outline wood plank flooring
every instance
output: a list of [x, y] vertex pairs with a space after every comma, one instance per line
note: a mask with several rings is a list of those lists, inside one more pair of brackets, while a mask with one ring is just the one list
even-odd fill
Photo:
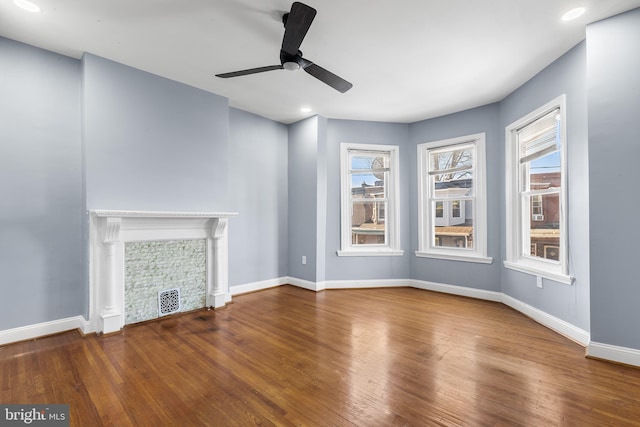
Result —
[[69, 403], [72, 426], [491, 426], [640, 426], [640, 369], [585, 358], [583, 348], [501, 304], [407, 288], [326, 291], [318, 293], [285, 286], [236, 297], [227, 308], [215, 311], [199, 311], [144, 324], [126, 327], [121, 334], [103, 337], [93, 336], [81, 337], [77, 331], [0, 347], [0, 403]]

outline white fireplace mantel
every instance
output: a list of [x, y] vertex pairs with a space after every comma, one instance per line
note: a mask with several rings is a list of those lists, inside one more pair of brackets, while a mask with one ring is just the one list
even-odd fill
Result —
[[206, 306], [219, 308], [231, 301], [228, 283], [228, 255], [227, 224], [228, 218], [238, 216], [235, 212], [183, 212], [147, 211], [92, 210], [90, 214], [90, 329], [100, 333], [110, 333], [119, 331], [124, 325], [124, 291], [125, 287], [124, 278], [124, 242], [193, 239], [205, 239], [207, 243], [206, 258]]

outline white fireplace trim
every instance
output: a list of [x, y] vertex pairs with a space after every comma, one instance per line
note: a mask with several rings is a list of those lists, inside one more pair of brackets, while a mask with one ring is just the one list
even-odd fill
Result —
[[89, 322], [92, 330], [101, 333], [110, 333], [119, 331], [124, 325], [124, 242], [190, 239], [206, 239], [207, 244], [206, 265], [206, 306], [219, 308], [231, 301], [228, 282], [228, 251], [227, 224], [228, 218], [238, 216], [235, 212], [187, 212], [94, 210], [90, 212], [90, 305]]

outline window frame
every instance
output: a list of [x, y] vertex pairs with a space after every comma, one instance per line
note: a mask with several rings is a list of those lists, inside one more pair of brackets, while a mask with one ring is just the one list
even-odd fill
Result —
[[[424, 143], [417, 145], [418, 213], [418, 249], [415, 253], [416, 257], [432, 258], [490, 264], [494, 260], [487, 255], [487, 235], [486, 162], [486, 135], [484, 132], [475, 134]], [[429, 177], [430, 167], [429, 156], [431, 152], [463, 145], [473, 145], [474, 149], [473, 170], [473, 195], [471, 199], [473, 212], [473, 234], [474, 242], [473, 249], [437, 246], [435, 244], [439, 238], [435, 235], [436, 213], [435, 209], [431, 209], [432, 197], [430, 196], [431, 186]], [[454, 198], [462, 203], [461, 198]]]
[[[393, 145], [363, 144], [359, 143], [340, 143], [340, 150], [341, 209], [341, 248], [337, 252], [337, 256], [401, 256], [405, 253], [400, 248], [400, 203], [399, 198], [400, 194], [399, 165], [399, 146]], [[386, 183], [386, 208], [384, 213], [385, 231], [385, 244], [356, 245], [352, 243], [352, 209], [351, 186], [351, 168], [350, 159], [353, 152], [357, 153], [368, 154], [379, 152], [389, 156], [389, 164], [388, 179]]]
[[[569, 273], [567, 205], [568, 194], [567, 180], [568, 176], [567, 159], [567, 146], [566, 95], [563, 94], [545, 104], [505, 127], [505, 150], [506, 234], [506, 244], [505, 259], [503, 263], [506, 268], [552, 280], [561, 283], [571, 285], [574, 279]], [[517, 132], [558, 108], [560, 119], [560, 178], [559, 205], [560, 255], [558, 261], [531, 256], [523, 253], [524, 236], [529, 233], [524, 228], [525, 223], [524, 218], [523, 197], [524, 190], [521, 190], [521, 161], [518, 144]], [[527, 211], [527, 216], [532, 223], [531, 215]]]

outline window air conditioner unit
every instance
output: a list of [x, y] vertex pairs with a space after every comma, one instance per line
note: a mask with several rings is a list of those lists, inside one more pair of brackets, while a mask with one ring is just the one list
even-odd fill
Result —
[[533, 214], [532, 217], [533, 221], [543, 221], [544, 219], [544, 215], [542, 214]]

